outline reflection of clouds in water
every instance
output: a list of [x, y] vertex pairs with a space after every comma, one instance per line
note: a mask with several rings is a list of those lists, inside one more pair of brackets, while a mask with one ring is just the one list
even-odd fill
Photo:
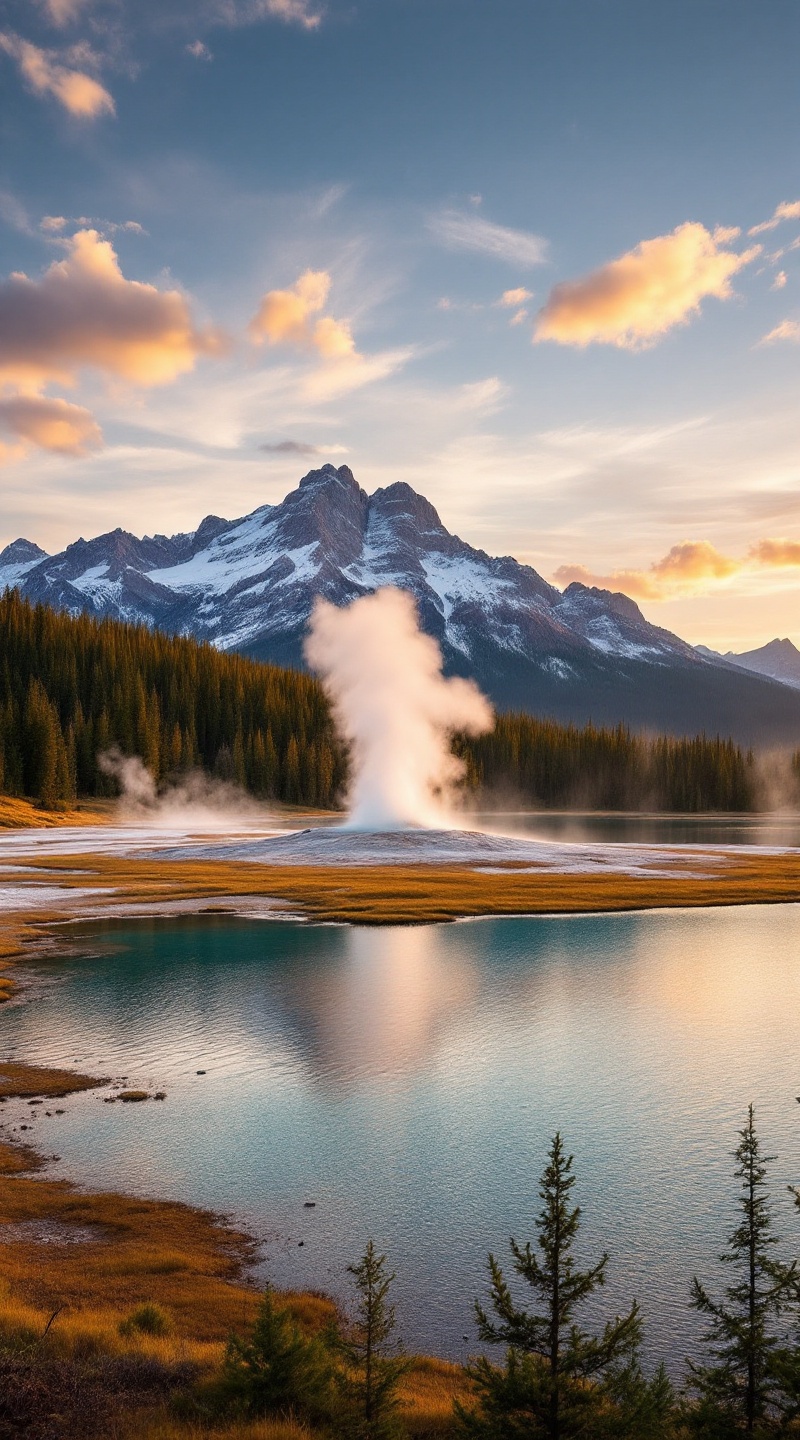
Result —
[[434, 1062], [449, 1028], [470, 1008], [479, 987], [478, 968], [460, 956], [460, 963], [450, 963], [442, 949], [438, 926], [388, 927], [362, 927], [345, 930], [346, 944], [336, 963], [321, 971], [300, 970], [283, 988], [283, 998], [290, 1011], [290, 1021], [311, 1071], [328, 1085], [346, 1086], [373, 1075], [387, 1080], [425, 1068]]

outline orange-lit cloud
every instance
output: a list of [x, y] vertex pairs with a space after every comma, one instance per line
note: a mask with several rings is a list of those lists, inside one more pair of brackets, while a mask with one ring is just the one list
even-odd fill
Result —
[[791, 568], [800, 565], [800, 542], [783, 539], [766, 539], [757, 543], [750, 552], [752, 558], [758, 565], [766, 567]]
[[748, 232], [748, 236], [753, 236], [773, 230], [781, 223], [786, 220], [800, 219], [800, 201], [790, 202], [783, 201], [777, 206], [771, 218], [751, 228]]
[[357, 355], [354, 340], [348, 324], [322, 314], [330, 291], [331, 279], [327, 272], [306, 270], [291, 289], [270, 291], [264, 297], [249, 327], [251, 338], [257, 343], [282, 344], [315, 351], [325, 360], [356, 359]]
[[0, 401], [0, 426], [24, 444], [24, 448], [30, 445], [62, 455], [80, 456], [102, 444], [102, 434], [91, 413], [82, 407], [60, 399], [40, 396], [18, 395]]
[[582, 565], [565, 565], [556, 570], [554, 579], [562, 586], [575, 582], [604, 589], [621, 591], [638, 599], [665, 600], [685, 595], [705, 593], [717, 583], [738, 575], [766, 570], [800, 568], [800, 542], [781, 539], [765, 539], [755, 543], [743, 558], [726, 557], [708, 541], [685, 541], [675, 546], [663, 557], [644, 570], [628, 569], [598, 576]]
[[710, 295], [722, 300], [731, 297], [731, 277], [760, 253], [759, 246], [738, 254], [726, 248], [732, 231], [709, 232], [701, 223], [687, 222], [671, 233], [642, 242], [632, 250], [581, 279], [556, 285], [536, 319], [534, 339], [581, 347], [598, 342], [632, 350], [645, 348], [678, 324], [684, 323], [700, 310], [701, 300]]
[[0, 48], [16, 62], [27, 85], [36, 95], [55, 98], [71, 115], [83, 119], [93, 119], [101, 114], [115, 114], [114, 100], [107, 89], [89, 74], [62, 63], [56, 54], [42, 49], [14, 34], [0, 32]]
[[152, 285], [125, 279], [112, 245], [93, 230], [85, 230], [72, 236], [66, 258], [52, 264], [38, 281], [17, 272], [0, 284], [0, 383], [31, 391], [50, 381], [73, 383], [77, 370], [87, 366], [144, 386], [163, 384], [192, 369], [199, 354], [218, 352], [222, 343], [218, 333], [196, 329], [186, 297], [176, 290], [162, 291]]

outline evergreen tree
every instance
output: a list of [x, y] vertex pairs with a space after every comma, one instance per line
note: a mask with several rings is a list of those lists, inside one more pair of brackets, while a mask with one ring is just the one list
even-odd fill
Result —
[[360, 1263], [348, 1266], [348, 1272], [354, 1277], [357, 1299], [355, 1318], [338, 1339], [338, 1349], [345, 1366], [340, 1381], [344, 1403], [344, 1432], [350, 1440], [386, 1440], [398, 1434], [398, 1384], [408, 1365], [393, 1337], [396, 1324], [395, 1310], [387, 1298], [395, 1275], [387, 1271], [386, 1255], [377, 1255], [374, 1242], [370, 1239]]
[[252, 1333], [247, 1340], [233, 1335], [228, 1342], [223, 1369], [223, 1395], [228, 1404], [249, 1415], [264, 1416], [280, 1414], [315, 1417], [326, 1413], [330, 1402], [331, 1368], [324, 1344], [317, 1338], [304, 1335], [286, 1311], [277, 1306], [269, 1287], [265, 1293]]
[[535, 1222], [538, 1254], [528, 1241], [524, 1247], [511, 1239], [514, 1269], [533, 1290], [539, 1308], [535, 1313], [516, 1303], [497, 1259], [489, 1255], [492, 1317], [476, 1302], [479, 1338], [484, 1342], [508, 1347], [504, 1367], [495, 1366], [482, 1356], [466, 1367], [479, 1401], [474, 1412], [455, 1406], [461, 1433], [486, 1440], [522, 1440], [522, 1436], [564, 1440], [572, 1436], [598, 1433], [616, 1398], [635, 1385], [637, 1352], [642, 1328], [636, 1302], [627, 1313], [608, 1322], [598, 1336], [581, 1330], [574, 1317], [582, 1304], [605, 1280], [607, 1253], [590, 1270], [577, 1270], [573, 1250], [582, 1212], [570, 1202], [574, 1179], [571, 1156], [566, 1155], [560, 1134], [555, 1134], [540, 1184], [541, 1210]]
[[785, 1406], [784, 1384], [781, 1377], [783, 1349], [775, 1323], [796, 1297], [799, 1280], [796, 1263], [786, 1266], [773, 1257], [776, 1243], [766, 1182], [767, 1167], [774, 1157], [762, 1156], [751, 1103], [735, 1154], [740, 1219], [729, 1238], [728, 1247], [719, 1258], [734, 1270], [734, 1278], [724, 1291], [724, 1298], [715, 1302], [696, 1276], [692, 1285], [692, 1305], [710, 1321], [703, 1339], [709, 1351], [708, 1364], [689, 1363], [689, 1383], [699, 1400], [689, 1416], [694, 1429], [709, 1436], [764, 1435], [774, 1429]]

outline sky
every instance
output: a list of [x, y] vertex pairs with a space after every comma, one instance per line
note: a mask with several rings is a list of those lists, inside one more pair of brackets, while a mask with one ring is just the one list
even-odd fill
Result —
[[0, 546], [22, 534], [50, 551], [118, 526], [140, 533], [193, 531], [208, 512], [232, 518], [282, 498], [311, 467], [347, 463], [366, 491], [403, 479], [428, 496], [449, 528], [492, 554], [512, 554], [561, 586], [575, 579], [630, 593], [650, 619], [697, 643], [742, 651], [786, 634], [800, 645], [800, 85], [800, 9], [794, 0], [675, 0], [660, 6], [624, 0], [222, 0], [5, 0], [0, 38]]

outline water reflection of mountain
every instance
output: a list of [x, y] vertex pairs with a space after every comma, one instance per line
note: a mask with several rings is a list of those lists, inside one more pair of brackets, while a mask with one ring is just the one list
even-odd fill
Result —
[[101, 1065], [108, 1071], [158, 1075], [159, 1081], [209, 1066], [245, 1086], [256, 1073], [272, 1072], [276, 1085], [291, 1079], [334, 1092], [373, 1082], [386, 1086], [444, 1066], [454, 1078], [481, 1053], [487, 1066], [521, 1021], [534, 1052], [545, 1017], [586, 1003], [587, 962], [595, 969], [614, 956], [608, 983], [622, 988], [639, 948], [636, 916], [583, 921], [584, 943], [575, 947], [575, 924], [551, 919], [398, 927], [345, 927], [235, 923], [213, 920], [137, 925], [135, 931], [108, 930], [116, 944], [68, 965], [67, 982], [57, 1000], [51, 989], [18, 1018], [17, 1036], [45, 1059]]

